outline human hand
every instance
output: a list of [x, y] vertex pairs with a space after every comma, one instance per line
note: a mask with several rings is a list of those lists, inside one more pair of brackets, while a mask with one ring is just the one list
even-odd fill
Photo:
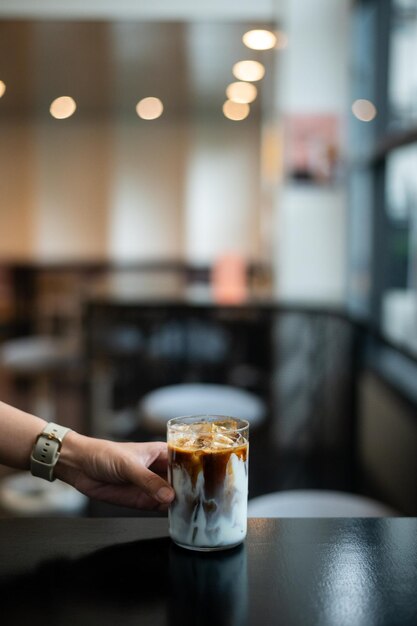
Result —
[[118, 505], [141, 509], [165, 511], [175, 496], [173, 489], [166, 481], [167, 461], [167, 446], [164, 442], [121, 443], [87, 437], [72, 431], [65, 436], [59, 460], [55, 468], [55, 476], [72, 485], [78, 490], [91, 498]]

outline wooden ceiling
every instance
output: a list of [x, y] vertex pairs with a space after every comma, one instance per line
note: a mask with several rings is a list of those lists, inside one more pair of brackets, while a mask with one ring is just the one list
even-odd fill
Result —
[[78, 104], [77, 116], [108, 116], [135, 115], [135, 104], [145, 96], [157, 96], [164, 102], [166, 118], [205, 114], [220, 115], [227, 85], [234, 80], [232, 73], [232, 64], [243, 59], [257, 59], [265, 64], [267, 72], [262, 84], [258, 85], [261, 94], [253, 106], [252, 116], [258, 116], [265, 93], [270, 93], [274, 72], [275, 51], [256, 52], [246, 49], [241, 40], [243, 33], [250, 28], [267, 26], [271, 29], [271, 24], [227, 22], [188, 22], [90, 21], [14, 20], [2, 19], [0, 23], [0, 79], [6, 83], [7, 90], [0, 102], [0, 119], [11, 115], [49, 117], [49, 105], [54, 98], [63, 95], [71, 95]]

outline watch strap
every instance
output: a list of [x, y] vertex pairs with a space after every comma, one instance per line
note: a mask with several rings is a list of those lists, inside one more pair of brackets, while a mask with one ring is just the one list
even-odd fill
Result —
[[50, 421], [45, 427], [38, 437], [33, 448], [30, 460], [30, 468], [32, 475], [42, 478], [51, 482], [55, 480], [54, 473], [54, 469], [59, 457], [63, 440], [66, 435], [71, 429], [58, 425]]

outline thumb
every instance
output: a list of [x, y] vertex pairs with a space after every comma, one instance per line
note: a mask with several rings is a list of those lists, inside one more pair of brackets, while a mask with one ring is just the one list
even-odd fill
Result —
[[171, 486], [159, 476], [144, 466], [136, 464], [129, 467], [129, 477], [132, 483], [133, 483], [139, 487], [148, 495], [161, 503], [168, 504], [174, 499], [175, 493]]

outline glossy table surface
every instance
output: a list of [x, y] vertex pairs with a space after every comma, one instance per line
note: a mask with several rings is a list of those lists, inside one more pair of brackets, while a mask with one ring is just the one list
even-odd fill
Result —
[[320, 519], [250, 520], [248, 537], [244, 545], [230, 552], [199, 554], [176, 548], [167, 537], [167, 519], [136, 518], [108, 519], [12, 519], [0, 521], [0, 622], [6, 624], [84, 625], [206, 625], [217, 626], [270, 625], [405, 626], [417, 624], [417, 519]]

